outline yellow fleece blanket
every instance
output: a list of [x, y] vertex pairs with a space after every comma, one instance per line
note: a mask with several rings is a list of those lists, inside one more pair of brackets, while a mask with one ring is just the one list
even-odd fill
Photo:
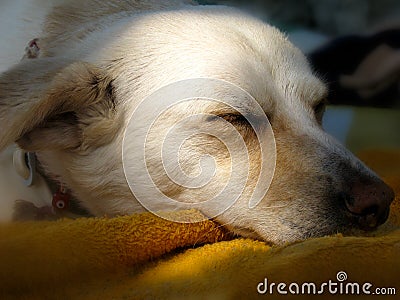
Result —
[[[395, 287], [397, 295], [385, 296], [389, 299], [400, 299], [400, 153], [395, 151], [375, 152], [361, 154], [362, 159], [384, 177], [387, 182], [395, 189], [397, 197], [393, 204], [389, 221], [370, 237], [345, 237], [339, 234], [278, 247], [247, 239], [229, 239], [229, 235], [219, 226], [211, 221], [188, 224], [171, 223], [147, 213], [110, 219], [106, 218], [86, 218], [75, 220], [6, 224], [0, 225], [0, 299], [250, 299], [258, 297], [269, 299], [357, 299], [380, 299], [380, 297], [363, 294], [363, 287], [367, 293], [393, 293]], [[196, 211], [175, 212], [194, 222], [202, 216]], [[359, 296], [349, 295], [353, 290], [347, 283], [358, 283], [361, 290]], [[321, 294], [312, 297], [313, 287], [308, 283], [313, 283]], [[281, 297], [277, 287], [281, 282], [280, 291], [287, 292], [286, 297]]]

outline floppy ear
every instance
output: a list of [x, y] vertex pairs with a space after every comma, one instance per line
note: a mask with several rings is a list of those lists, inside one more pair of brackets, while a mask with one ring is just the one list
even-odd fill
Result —
[[30, 151], [60, 149], [70, 149], [94, 147], [110, 142], [116, 133], [119, 127], [116, 117], [116, 105], [113, 92], [112, 79], [108, 78], [102, 71], [90, 64], [79, 62], [71, 63], [53, 58], [28, 60], [7, 71], [0, 76], [0, 150], [12, 142], [17, 142], [22, 148]]

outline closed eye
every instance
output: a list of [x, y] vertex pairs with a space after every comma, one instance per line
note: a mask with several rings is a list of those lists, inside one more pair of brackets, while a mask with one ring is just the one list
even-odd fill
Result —
[[322, 121], [322, 118], [324, 113], [326, 109], [327, 101], [328, 100], [324, 99], [313, 106], [313, 110], [316, 118], [319, 124], [320, 123], [321, 125]]
[[[223, 113], [225, 114], [220, 114], [212, 116], [208, 118], [208, 121], [214, 121], [218, 119], [222, 119], [228, 122], [234, 126], [237, 129], [245, 136], [253, 132], [253, 130], [252, 126], [246, 118], [246, 117], [239, 113]], [[257, 126], [257, 123], [252, 124], [256, 126]]]
[[224, 113], [226, 114], [221, 114], [209, 116], [207, 119], [207, 121], [214, 121], [219, 118], [221, 118], [231, 123], [246, 123], [247, 121], [245, 117], [241, 114], [237, 113]]
[[[259, 128], [257, 127], [263, 128], [268, 125], [267, 123], [271, 124], [271, 120], [268, 116], [266, 117], [265, 115], [261, 116], [257, 116], [252, 114], [250, 115], [245, 116], [241, 114], [238, 112], [234, 113], [222, 113], [214, 115], [210, 115], [207, 119], [207, 121], [211, 121], [212, 122], [218, 119], [219, 118], [224, 120], [230, 123], [235, 126], [246, 127], [250, 128], [255, 127]], [[268, 121], [266, 122], [267, 117]]]
[[221, 118], [222, 118], [227, 121], [231, 123], [247, 123], [247, 121], [245, 117], [241, 114], [237, 113], [239, 114], [232, 113], [228, 113], [226, 114], [222, 114], [218, 116]]

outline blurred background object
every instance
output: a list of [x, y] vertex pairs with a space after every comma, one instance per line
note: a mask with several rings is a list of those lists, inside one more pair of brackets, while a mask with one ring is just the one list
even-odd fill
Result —
[[394, 27], [400, 25], [399, 14], [400, 16], [400, 1], [396, 0], [198, 0], [199, 4], [220, 4], [239, 7], [255, 14], [282, 29], [288, 31], [300, 28], [305, 28], [323, 33], [332, 37], [353, 34], [367, 33], [384, 28]]
[[400, 149], [400, 0], [249, 0], [197, 1], [202, 4], [223, 4], [242, 8], [286, 32], [290, 40], [306, 54], [315, 72], [329, 86], [328, 108], [323, 121], [324, 128], [352, 150], [359, 151], [366, 149], [387, 148]]
[[327, 81], [330, 87], [329, 100], [332, 104], [346, 104], [362, 106], [391, 107], [400, 107], [400, 29], [385, 30], [371, 35], [348, 35], [334, 39], [323, 46], [313, 51], [309, 55], [309, 59], [315, 70], [319, 74]]

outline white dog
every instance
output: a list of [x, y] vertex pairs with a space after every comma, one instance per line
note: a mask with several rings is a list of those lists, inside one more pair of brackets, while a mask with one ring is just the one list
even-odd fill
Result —
[[[0, 76], [0, 148], [16, 141], [24, 149], [35, 153], [47, 175], [65, 184], [71, 192], [92, 214], [113, 216], [145, 211], [126, 181], [143, 182], [143, 177], [125, 178], [124, 161], [133, 168], [142, 154], [130, 151], [126, 141], [135, 141], [137, 132], [127, 130], [131, 124], [149, 123], [154, 125], [146, 138], [146, 168], [154, 183], [163, 194], [182, 203], [204, 201], [215, 196], [226, 184], [233, 170], [246, 170], [249, 175], [237, 200], [219, 214], [214, 214], [216, 206], [204, 207], [203, 214], [212, 216], [237, 234], [277, 242], [291, 241], [326, 234], [354, 226], [372, 230], [386, 220], [394, 193], [375, 174], [323, 131], [320, 125], [324, 108], [325, 86], [312, 72], [304, 56], [276, 29], [235, 9], [221, 6], [201, 6], [176, 0], [163, 1], [147, 0], [116, 1], [44, 1], [36, 0], [31, 3], [33, 9], [26, 8], [27, 18], [42, 26], [41, 31], [23, 41], [25, 45], [32, 38], [38, 38], [33, 59], [26, 58], [8, 69]], [[194, 78], [221, 80], [246, 91], [243, 97], [230, 96], [225, 89], [215, 91], [219, 96], [231, 98], [233, 106], [201, 99], [179, 103], [167, 108], [155, 121], [150, 107], [136, 119], [131, 117], [142, 101], [166, 85]], [[273, 180], [267, 192], [255, 207], [248, 205], [258, 181], [263, 182], [261, 167], [265, 157], [267, 166], [274, 166], [275, 153], [261, 154], [260, 141], [251, 118], [257, 122], [259, 116], [241, 114], [240, 107], [252, 112], [258, 104], [270, 121], [275, 138], [276, 152], [276, 166]], [[201, 163], [203, 156], [212, 156], [216, 171], [208, 184], [191, 188], [173, 182], [163, 167], [182, 172], [194, 180], [206, 169]], [[167, 163], [175, 160], [173, 155], [161, 156], [164, 138], [170, 129], [177, 126], [179, 138], [194, 128], [201, 129], [198, 134], [186, 136], [178, 150], [177, 165]], [[232, 128], [239, 133], [248, 151], [244, 154], [239, 142], [228, 147], [221, 141]], [[186, 116], [200, 116], [184, 126], [176, 125]], [[221, 136], [206, 133], [218, 127], [222, 119]], [[145, 199], [158, 202], [157, 210], [167, 209], [159, 199]], [[149, 186], [144, 186], [144, 196], [153, 197]], [[23, 33], [10, 32], [16, 37], [27, 35]], [[153, 102], [154, 110], [161, 104]], [[253, 104], [246, 95], [256, 100]]]

